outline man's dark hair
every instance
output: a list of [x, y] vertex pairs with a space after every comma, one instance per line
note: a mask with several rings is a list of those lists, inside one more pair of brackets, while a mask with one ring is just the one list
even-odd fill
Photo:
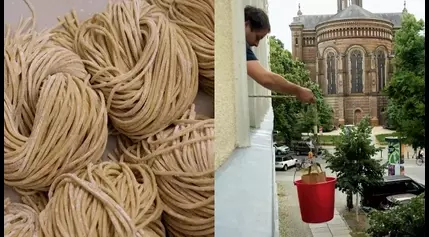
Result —
[[249, 22], [250, 28], [252, 31], [257, 30], [267, 30], [270, 32], [271, 29], [268, 16], [262, 9], [247, 5], [244, 10], [245, 20], [245, 22]]

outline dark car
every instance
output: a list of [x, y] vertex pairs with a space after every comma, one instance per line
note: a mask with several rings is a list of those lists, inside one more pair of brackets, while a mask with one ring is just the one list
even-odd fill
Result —
[[386, 209], [384, 207], [390, 202], [387, 198], [395, 195], [402, 194], [410, 194], [419, 195], [425, 192], [425, 185], [419, 183], [407, 176], [403, 175], [397, 175], [393, 176], [385, 176], [383, 181], [380, 186], [364, 187], [361, 201], [361, 205], [366, 208], [372, 208], [380, 210]]
[[295, 155], [307, 154], [311, 149], [309, 143], [305, 141], [293, 141], [291, 146], [291, 150], [295, 152], [297, 154]]
[[291, 148], [292, 151], [297, 155], [302, 155], [302, 154], [306, 155], [311, 151], [315, 154], [319, 152], [315, 152], [319, 149], [316, 149], [315, 142], [311, 142], [314, 144], [312, 146], [309, 139], [306, 141], [292, 141]]

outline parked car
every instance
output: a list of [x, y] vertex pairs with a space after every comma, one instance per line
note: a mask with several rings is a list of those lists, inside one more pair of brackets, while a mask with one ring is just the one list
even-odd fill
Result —
[[[403, 195], [408, 194], [419, 195], [425, 192], [425, 185], [421, 184], [409, 177], [404, 175], [396, 175], [394, 176], [385, 176], [380, 186], [374, 186], [364, 187], [361, 199], [361, 204], [364, 209], [372, 208], [380, 210], [386, 209], [384, 207], [389, 204], [388, 196], [392, 201], [396, 197], [393, 195]], [[410, 195], [407, 196], [410, 197]]]
[[292, 156], [293, 155], [289, 152], [288, 154], [284, 155], [280, 155], [276, 156], [275, 161], [275, 168], [277, 169], [281, 169], [285, 171], [289, 168], [297, 165], [298, 160]]
[[297, 155], [305, 154], [306, 155], [310, 152], [308, 151], [313, 151], [314, 153], [314, 146], [308, 141], [292, 141], [292, 151]]
[[388, 210], [402, 204], [408, 203], [411, 199], [417, 197], [417, 195], [409, 193], [404, 193], [406, 194], [401, 194], [393, 195], [386, 197], [387, 202], [382, 207], [383, 210]]
[[273, 145], [275, 149], [275, 153], [276, 155], [281, 154], [285, 154], [290, 151], [290, 148], [288, 146], [284, 145], [280, 145], [276, 143], [273, 144]]

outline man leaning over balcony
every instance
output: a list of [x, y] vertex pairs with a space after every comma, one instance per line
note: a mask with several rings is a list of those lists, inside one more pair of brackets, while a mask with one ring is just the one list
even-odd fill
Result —
[[245, 18], [246, 53], [247, 65], [247, 74], [262, 86], [268, 89], [279, 93], [293, 95], [302, 102], [307, 103], [315, 103], [315, 98], [311, 90], [300, 86], [290, 82], [278, 74], [266, 70], [259, 62], [251, 48], [253, 46], [258, 46], [260, 40], [266, 36], [271, 31], [268, 15], [261, 9], [247, 5], [244, 10]]

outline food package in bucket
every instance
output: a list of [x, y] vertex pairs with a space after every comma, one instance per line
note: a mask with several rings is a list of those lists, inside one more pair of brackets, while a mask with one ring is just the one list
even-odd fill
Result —
[[317, 163], [310, 166], [307, 173], [303, 174], [301, 177], [303, 183], [306, 184], [314, 184], [324, 182], [326, 182], [326, 175], [325, 171], [323, 171], [319, 163]]

